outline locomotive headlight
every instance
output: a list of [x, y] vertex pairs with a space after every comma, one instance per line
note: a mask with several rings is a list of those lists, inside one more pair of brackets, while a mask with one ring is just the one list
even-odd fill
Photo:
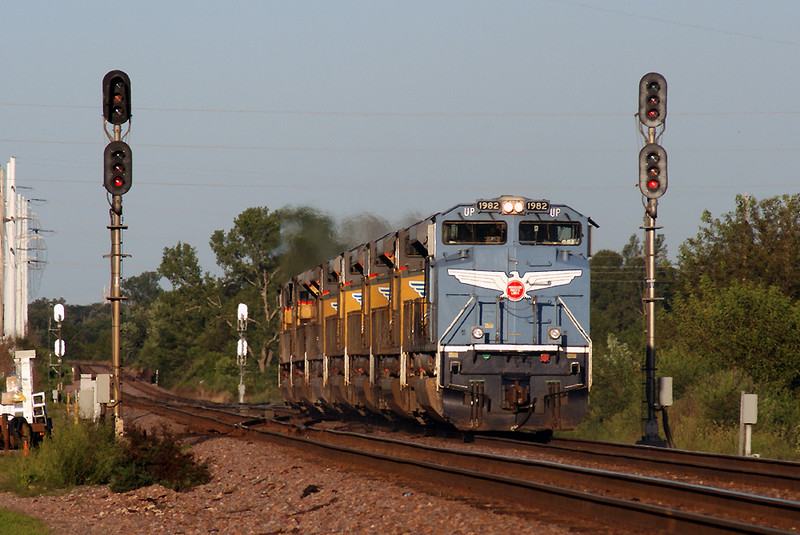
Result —
[[522, 214], [525, 208], [525, 204], [522, 200], [516, 199], [508, 199], [502, 202], [502, 214]]
[[556, 340], [561, 337], [562, 333], [561, 329], [558, 327], [552, 327], [548, 329], [548, 335], [550, 339], [555, 340]]
[[482, 339], [484, 336], [484, 331], [482, 327], [478, 326], [472, 328], [471, 333], [473, 338], [478, 339]]

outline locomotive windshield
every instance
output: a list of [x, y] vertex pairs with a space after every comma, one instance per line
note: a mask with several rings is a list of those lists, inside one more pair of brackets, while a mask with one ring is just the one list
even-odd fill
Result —
[[443, 223], [443, 242], [446, 244], [504, 244], [507, 240], [507, 224], [503, 221], [453, 221]]
[[530, 244], [557, 245], [578, 245], [581, 241], [581, 226], [579, 222], [566, 222], [524, 221], [519, 224], [519, 243]]

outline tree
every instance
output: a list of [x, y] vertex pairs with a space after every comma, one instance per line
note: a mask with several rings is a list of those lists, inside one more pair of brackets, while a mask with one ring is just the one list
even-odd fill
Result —
[[696, 237], [688, 240], [681, 246], [678, 260], [683, 282], [695, 290], [699, 288], [701, 276], [706, 276], [711, 282], [726, 284], [733, 279], [757, 284], [772, 285], [794, 299], [800, 298], [800, 277], [796, 276], [800, 255], [800, 194], [768, 198], [762, 201], [742, 195], [737, 195], [735, 209], [720, 218], [713, 218], [708, 211], [704, 212], [701, 219], [703, 224]]
[[[645, 264], [643, 247], [637, 235], [632, 235], [620, 254], [610, 250], [601, 250], [594, 254], [590, 261], [592, 277], [591, 292], [591, 333], [594, 340], [606, 340], [609, 333], [622, 338], [629, 343], [640, 342], [643, 327], [642, 319], [644, 315], [643, 300], [644, 292]], [[657, 235], [656, 243], [657, 267], [658, 293], [669, 294], [669, 284], [674, 277], [669, 263], [666, 259], [666, 247], [663, 235]]]
[[279, 310], [272, 305], [279, 283], [339, 253], [344, 247], [338, 240], [334, 221], [331, 217], [311, 207], [287, 207], [270, 213], [267, 207], [255, 207], [247, 209], [235, 218], [233, 228], [227, 232], [218, 229], [212, 235], [210, 245], [216, 256], [218, 265], [223, 268], [228, 282], [246, 292], [247, 287], [256, 290], [260, 299], [259, 307], [262, 313], [253, 315], [250, 320], [261, 328], [260, 350], [257, 359], [260, 368], [263, 372], [272, 362], [274, 347], [279, 335], [276, 317]]
[[179, 241], [175, 247], [165, 247], [163, 252], [162, 261], [158, 269], [158, 273], [169, 280], [173, 287], [173, 289], [186, 286], [198, 286], [202, 281], [202, 275], [195, 248], [185, 243]]
[[123, 294], [127, 299], [128, 305], [146, 305], [155, 300], [162, 290], [159, 281], [163, 276], [156, 271], [145, 271], [139, 275], [126, 278], [122, 281], [121, 286]]
[[229, 283], [240, 289], [248, 286], [256, 290], [260, 301], [259, 307], [264, 314], [252, 314], [249, 320], [259, 326], [263, 332], [257, 362], [262, 373], [271, 362], [273, 351], [270, 345], [274, 345], [279, 333], [274, 319], [278, 311], [276, 307], [271, 306], [279, 266], [278, 253], [281, 224], [280, 216], [277, 212], [270, 213], [267, 207], [253, 207], [245, 210], [235, 218], [233, 228], [227, 232], [218, 229], [211, 235], [210, 246], [216, 257], [217, 263], [224, 271]]
[[698, 290], [675, 299], [668, 319], [672, 324], [670, 342], [690, 358], [703, 360], [711, 364], [712, 371], [740, 368], [759, 383], [766, 381], [792, 388], [800, 387], [800, 305], [785, 295], [775, 286], [767, 286], [747, 281], [715, 282], [709, 277], [701, 276]]

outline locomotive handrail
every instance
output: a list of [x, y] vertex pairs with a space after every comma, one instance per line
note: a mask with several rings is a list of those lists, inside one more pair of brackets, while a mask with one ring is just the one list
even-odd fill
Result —
[[[564, 308], [568, 316], [580, 333], [588, 343], [589, 355], [590, 357], [592, 354], [592, 341], [587, 332], [583, 329], [569, 308], [560, 296], [556, 296], [558, 300]], [[588, 364], [587, 377], [587, 387], [591, 389], [592, 383], [592, 369], [591, 365], [592, 363], [591, 358], [587, 359]]]
[[449, 333], [453, 327], [458, 321], [467, 309], [472, 302], [472, 301], [476, 299], [476, 295], [472, 295], [465, 305], [450, 324], [441, 337], [438, 342], [438, 348], [440, 352], [442, 348], [442, 343], [444, 339]]
[[563, 300], [560, 294], [557, 298], [559, 302], [564, 308], [569, 318], [578, 330], [579, 332], [587, 342], [591, 349], [592, 342], [588, 334], [579, 323], [569, 308]]

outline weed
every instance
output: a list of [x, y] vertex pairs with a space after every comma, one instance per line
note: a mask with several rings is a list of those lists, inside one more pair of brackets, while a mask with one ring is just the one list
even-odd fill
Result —
[[110, 484], [111, 491], [122, 492], [157, 483], [177, 491], [181, 491], [210, 480], [207, 464], [197, 464], [190, 453], [183, 453], [176, 437], [165, 429], [151, 435], [135, 427], [128, 428], [123, 439], [115, 439], [113, 424], [82, 422], [76, 424], [68, 419], [56, 424], [51, 436], [46, 438], [38, 448], [34, 448], [27, 457], [16, 453], [0, 457], [0, 489], [28, 496], [88, 484]]
[[122, 492], [157, 483], [177, 491], [181, 491], [209, 481], [210, 474], [206, 463], [196, 463], [192, 454], [181, 452], [181, 446], [175, 436], [164, 427], [157, 433], [148, 435], [146, 431], [133, 427], [128, 430], [121, 445], [121, 455], [117, 457], [112, 469], [110, 487], [113, 492]]
[[6, 535], [46, 535], [50, 533], [49, 528], [41, 521], [32, 517], [5, 509], [0, 508], [0, 526], [2, 526], [2, 533]]

